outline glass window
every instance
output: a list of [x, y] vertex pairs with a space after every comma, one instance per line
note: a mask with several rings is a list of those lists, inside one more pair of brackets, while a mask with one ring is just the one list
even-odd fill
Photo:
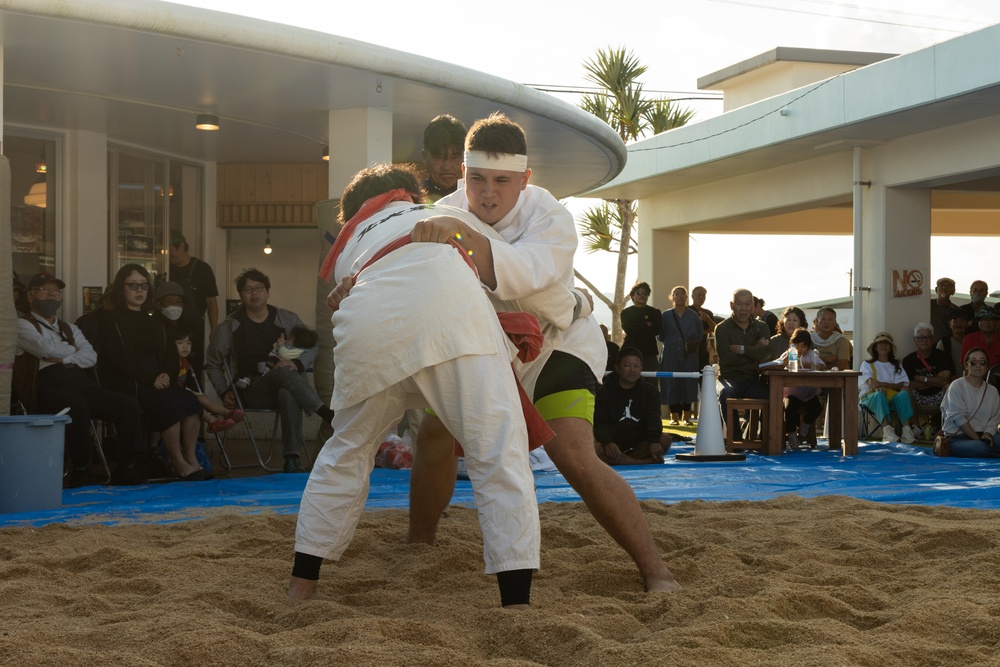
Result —
[[155, 284], [165, 281], [168, 275], [168, 248], [170, 229], [178, 230], [190, 239], [197, 238], [201, 231], [201, 192], [202, 168], [170, 160], [164, 157], [142, 154], [113, 146], [109, 153], [109, 209], [112, 244], [110, 280], [121, 266], [130, 263], [140, 264], [148, 270]]
[[22, 283], [27, 283], [31, 276], [40, 272], [56, 273], [56, 200], [58, 171], [55, 140], [6, 135], [3, 142], [4, 152], [8, 158], [11, 171], [11, 219], [13, 268]]

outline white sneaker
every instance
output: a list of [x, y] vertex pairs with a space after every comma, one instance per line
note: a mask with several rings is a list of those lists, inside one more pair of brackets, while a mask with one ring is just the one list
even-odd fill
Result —
[[905, 444], [910, 444], [915, 443], [916, 437], [913, 431], [909, 425], [904, 425], [902, 433], [901, 441]]
[[900, 439], [896, 433], [891, 425], [887, 425], [883, 427], [882, 442], [898, 442]]

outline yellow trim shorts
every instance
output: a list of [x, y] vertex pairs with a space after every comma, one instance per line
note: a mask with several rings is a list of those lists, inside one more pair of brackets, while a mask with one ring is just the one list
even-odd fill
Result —
[[537, 410], [546, 421], [562, 418], [583, 418], [593, 425], [595, 404], [595, 395], [587, 389], [571, 389], [547, 395], [541, 398], [534, 403]]

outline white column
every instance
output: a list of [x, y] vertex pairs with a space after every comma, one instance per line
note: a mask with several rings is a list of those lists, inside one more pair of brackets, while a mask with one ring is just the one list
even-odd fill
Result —
[[889, 331], [895, 339], [900, 359], [915, 349], [912, 339], [913, 326], [920, 321], [927, 321], [929, 317], [929, 299], [933, 297], [933, 284], [930, 280], [930, 190], [889, 187], [874, 184], [865, 194], [863, 238], [864, 252], [862, 263], [864, 282], [872, 288], [870, 293], [862, 293], [861, 320], [855, 326], [855, 368], [866, 354], [865, 349], [879, 331]]
[[109, 266], [108, 154], [107, 138], [105, 134], [81, 130], [73, 130], [66, 132], [64, 146], [65, 156], [63, 173], [65, 198], [61, 213], [62, 238], [62, 278], [67, 284], [62, 315], [66, 320], [72, 320], [82, 314], [82, 286], [107, 286]]
[[344, 188], [358, 171], [374, 162], [392, 162], [392, 113], [374, 108], [354, 108], [329, 111], [329, 198], [339, 199]]
[[[652, 290], [651, 305], [661, 310], [667, 310], [673, 307], [670, 297], [670, 293], [674, 286], [682, 285], [686, 287], [689, 293], [693, 285], [689, 285], [689, 235], [687, 231], [672, 231], [656, 230], [649, 234], [648, 246], [652, 252], [640, 252], [639, 278], [648, 282]], [[647, 232], [643, 231], [640, 237], [640, 248], [644, 247]]]
[[[373, 108], [329, 110], [329, 151], [328, 196], [332, 199], [339, 199], [343, 190], [357, 172], [375, 162], [392, 162], [392, 112]], [[329, 321], [329, 311], [326, 305], [326, 298], [331, 286], [317, 276], [316, 301], [316, 320], [320, 351], [314, 363], [314, 383], [318, 393], [329, 404], [333, 388], [333, 339]], [[316, 267], [321, 264], [331, 245], [321, 238], [318, 245], [322, 250]], [[330, 230], [320, 229], [318, 233], [320, 237]]]

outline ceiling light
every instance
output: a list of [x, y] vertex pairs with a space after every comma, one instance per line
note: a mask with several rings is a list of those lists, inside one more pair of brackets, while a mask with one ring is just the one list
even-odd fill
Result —
[[200, 130], [214, 131], [220, 129], [219, 118], [218, 116], [210, 114], [199, 114], [197, 117], [196, 128]]
[[36, 173], [44, 174], [47, 173], [47, 166], [46, 162], [44, 148], [39, 160], [36, 164]]
[[271, 241], [269, 235], [269, 229], [266, 229], [266, 236], [265, 245], [263, 250], [264, 254], [269, 255], [272, 253]]
[[47, 184], [44, 175], [41, 175], [36, 182], [32, 185], [24, 199], [24, 204], [28, 206], [33, 206], [41, 208], [46, 208], [47, 204]]
[[330, 159], [329, 152], [329, 148], [328, 147], [324, 147], [322, 155], [322, 159], [325, 161], [329, 161]]

